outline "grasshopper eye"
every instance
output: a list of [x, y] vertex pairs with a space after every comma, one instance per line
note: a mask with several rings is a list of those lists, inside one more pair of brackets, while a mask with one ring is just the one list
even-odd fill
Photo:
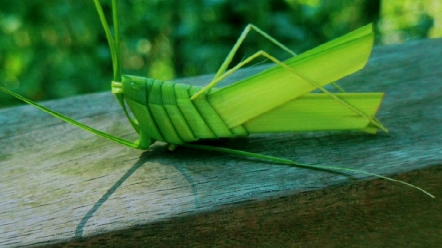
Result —
[[138, 91], [142, 90], [143, 86], [142, 83], [133, 81], [131, 82], [130, 83], [130, 88], [135, 91]]

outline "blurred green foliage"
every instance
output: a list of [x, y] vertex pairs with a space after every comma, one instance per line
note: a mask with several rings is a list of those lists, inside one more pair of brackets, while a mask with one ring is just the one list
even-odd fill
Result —
[[[425, 38], [432, 32], [434, 37], [440, 36], [440, 31], [432, 31], [434, 18], [440, 9], [426, 11], [428, 4], [440, 0], [427, 0], [417, 6], [414, 1], [344, 0], [337, 1], [315, 0], [121, 0], [119, 4], [121, 25], [123, 68], [125, 74], [133, 74], [166, 80], [181, 77], [215, 73], [246, 25], [251, 22], [266, 31], [296, 52], [301, 52], [344, 34], [370, 22], [380, 23], [379, 27], [387, 31], [379, 33], [377, 40], [384, 42], [399, 42], [411, 38]], [[110, 54], [104, 34], [92, 1], [56, 0], [34, 0], [20, 1], [0, 0], [0, 83], [14, 91], [34, 100], [52, 99], [90, 92], [109, 90], [112, 71]], [[235, 58], [235, 63], [261, 49], [282, 59], [289, 57], [274, 45], [252, 32]], [[20, 103], [3, 93], [0, 96], [0, 107]], [[110, 0], [103, 2], [105, 12], [110, 14]]]

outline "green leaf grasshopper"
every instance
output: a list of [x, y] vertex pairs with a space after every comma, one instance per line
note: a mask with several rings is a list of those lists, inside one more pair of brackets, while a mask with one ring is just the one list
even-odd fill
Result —
[[[429, 193], [411, 184], [368, 172], [341, 167], [300, 164], [290, 160], [259, 154], [225, 148], [201, 145], [190, 143], [203, 139], [231, 138], [261, 133], [342, 130], [356, 130], [372, 133], [386, 129], [375, 117], [383, 98], [384, 93], [347, 93], [332, 82], [357, 71], [364, 67], [371, 53], [373, 42], [372, 26], [368, 25], [304, 53], [298, 56], [285, 46], [257, 27], [251, 24], [246, 27], [211, 82], [205, 88], [135, 76], [122, 75], [117, 0], [112, 0], [114, 34], [112, 35], [99, 0], [93, 0], [110, 46], [114, 74], [111, 88], [130, 123], [139, 136], [138, 141], [132, 142], [105, 133], [85, 125], [23, 97], [0, 86], [1, 90], [71, 124], [102, 137], [135, 149], [146, 149], [157, 140], [169, 143], [169, 149], [173, 150], [178, 146], [222, 152], [256, 158], [296, 166], [363, 173], [408, 185], [422, 191], [432, 197]], [[282, 62], [264, 51], [258, 51], [229, 70], [228, 68], [236, 52], [250, 31], [255, 31], [291, 55], [290, 59]], [[222, 88], [215, 87], [218, 83], [259, 56], [276, 63], [274, 67]], [[323, 87], [330, 83], [337, 87], [340, 93], [332, 93]], [[318, 89], [323, 93], [310, 93]], [[130, 116], [128, 106], [134, 117]]]

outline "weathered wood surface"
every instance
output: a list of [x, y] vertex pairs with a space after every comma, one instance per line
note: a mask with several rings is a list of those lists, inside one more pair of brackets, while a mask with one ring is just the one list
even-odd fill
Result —
[[[432, 199], [413, 189], [383, 180], [366, 180], [365, 175], [334, 173], [296, 168], [222, 154], [197, 151], [181, 148], [173, 153], [167, 152], [163, 144], [158, 144], [144, 152], [129, 149], [82, 131], [29, 106], [14, 107], [0, 110], [0, 247], [7, 247], [45, 245], [62, 242], [74, 246], [130, 246], [135, 244], [145, 246], [235, 246], [239, 245], [266, 246], [278, 245], [291, 246], [378, 246], [422, 246], [433, 247], [442, 245], [442, 148], [442, 39], [417, 41], [401, 45], [376, 47], [365, 69], [340, 81], [340, 85], [351, 91], [386, 91], [386, 98], [378, 116], [391, 132], [372, 135], [352, 132], [302, 133], [254, 136], [246, 139], [224, 140], [213, 144], [288, 158], [305, 163], [343, 166], [397, 177], [422, 187], [434, 194], [438, 198]], [[45, 102], [47, 106], [103, 131], [130, 139], [136, 138], [111, 93], [101, 93]], [[202, 85], [208, 81], [207, 76], [187, 80]], [[239, 76], [256, 72], [259, 68], [241, 71]]]

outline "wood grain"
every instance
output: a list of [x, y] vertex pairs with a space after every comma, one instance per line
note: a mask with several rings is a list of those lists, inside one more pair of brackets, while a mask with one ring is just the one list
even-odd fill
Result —
[[[123, 147], [75, 128], [29, 106], [0, 109], [0, 247], [17, 247], [56, 244], [60, 246], [164, 246], [236, 246], [240, 245], [265, 246], [273, 245], [331, 247], [343, 245], [360, 246], [371, 244], [377, 247], [407, 244], [411, 247], [425, 244], [432, 246], [442, 245], [441, 189], [442, 163], [441, 135], [442, 111], [442, 39], [410, 42], [406, 44], [376, 47], [366, 67], [361, 71], [343, 79], [338, 83], [350, 92], [375, 91], [387, 93], [378, 117], [391, 132], [373, 135], [351, 132], [298, 133], [254, 136], [242, 139], [214, 141], [210, 144], [287, 158], [304, 163], [344, 166], [397, 177], [431, 191], [438, 198], [432, 199], [415, 190], [383, 180], [367, 179], [364, 175], [336, 173], [303, 169], [227, 155], [180, 148], [175, 152], [167, 152], [164, 144], [159, 143], [144, 152]], [[44, 105], [105, 132], [129, 139], [136, 138], [118, 105], [110, 93], [100, 93], [47, 102]], [[210, 80], [210, 75], [181, 80], [203, 86]], [[230, 81], [255, 73], [263, 67], [241, 70]]]

